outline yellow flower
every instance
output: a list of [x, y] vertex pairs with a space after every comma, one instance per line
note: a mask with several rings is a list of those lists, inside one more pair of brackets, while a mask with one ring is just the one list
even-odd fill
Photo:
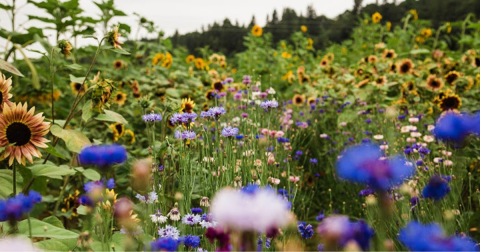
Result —
[[382, 17], [382, 15], [378, 12], [377, 12], [373, 14], [372, 17], [372, 22], [375, 23], [379, 23], [381, 21]]
[[364, 21], [364, 24], [368, 24], [369, 22], [368, 18], [367, 20], [366, 18]]
[[258, 37], [262, 35], [263, 33], [263, 29], [259, 26], [258, 25], [254, 25], [251, 31], [254, 36]]
[[425, 42], [425, 38], [421, 36], [417, 36], [415, 39], [416, 42], [420, 44], [423, 44]]
[[418, 18], [418, 14], [416, 10], [415, 9], [411, 9], [413, 10], [410, 10], [411, 15], [412, 15], [414, 20], [417, 20]]
[[391, 30], [392, 23], [391, 22], [387, 22], [386, 25], [386, 30], [389, 31]]
[[165, 55], [162, 53], [157, 53], [152, 60], [152, 65], [155, 65], [153, 66], [157, 65], [157, 64], [165, 59]]
[[292, 55], [290, 53], [286, 52], [282, 52], [282, 57], [285, 58], [291, 58]]
[[307, 40], [307, 44], [306, 49], [309, 50], [313, 49], [313, 41], [314, 43], [313, 39], [309, 38]]
[[301, 31], [305, 33], [306, 31], [307, 33], [307, 29], [308, 30], [306, 26], [302, 25], [301, 27]]
[[275, 57], [279, 54], [275, 51], [273, 53], [274, 58]]
[[130, 140], [128, 141], [127, 141], [129, 144], [133, 144], [135, 141], [135, 135], [133, 131], [131, 130], [126, 130], [125, 133], [126, 137], [127, 135], [130, 136]]
[[188, 55], [186, 59], [186, 62], [187, 64], [195, 61], [195, 56], [193, 55]]
[[425, 38], [429, 38], [428, 37], [432, 36], [432, 30], [430, 29], [424, 29], [421, 31], [421, 35]]
[[200, 70], [206, 69], [205, 68], [206, 66], [202, 58], [196, 58], [195, 61], [195, 67]]
[[114, 102], [121, 106], [123, 106], [124, 105], [126, 100], [127, 100], [127, 94], [120, 92], [119, 92], [115, 95], [114, 100]]
[[109, 127], [113, 132], [113, 138], [114, 142], [118, 141], [118, 139], [124, 135], [125, 131], [124, 125], [120, 123], [113, 123], [115, 124], [111, 124]]
[[451, 33], [452, 29], [450, 22], [447, 22], [446, 26], [447, 24], [447, 32], [448, 34]]
[[195, 106], [195, 102], [189, 98], [186, 98], [181, 101], [181, 110], [179, 111], [187, 113], [192, 113]]

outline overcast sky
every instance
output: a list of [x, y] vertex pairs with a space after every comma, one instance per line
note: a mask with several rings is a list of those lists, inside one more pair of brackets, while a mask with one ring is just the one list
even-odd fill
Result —
[[[130, 38], [135, 36], [137, 28], [137, 17], [132, 14], [136, 12], [152, 21], [165, 32], [167, 36], [172, 35], [177, 29], [181, 34], [201, 29], [202, 25], [207, 26], [215, 21], [222, 22], [225, 18], [229, 18], [233, 23], [238, 20], [239, 24], [248, 24], [254, 14], [258, 25], [264, 26], [267, 15], [271, 15], [275, 8], [279, 14], [286, 6], [297, 11], [297, 13], [305, 13], [308, 5], [313, 5], [316, 11], [317, 15], [325, 15], [332, 18], [348, 9], [352, 9], [354, 0], [242, 0], [238, 1], [228, 0], [116, 0], [115, 4], [117, 8], [125, 12], [129, 16], [119, 18], [110, 23], [119, 22], [130, 24], [132, 31]], [[36, 26], [41, 27], [42, 23], [35, 21], [28, 21], [27, 15], [31, 15], [46, 16], [46, 14], [39, 10], [34, 6], [30, 4], [24, 5], [28, 0], [17, 0], [17, 6], [23, 6], [19, 12], [17, 20], [17, 24], [22, 24], [26, 27]], [[81, 8], [86, 11], [85, 15], [91, 16], [96, 18], [99, 17], [100, 12], [94, 4], [92, 0], [80, 0]], [[0, 27], [10, 29], [11, 27], [9, 17], [5, 11], [0, 10]], [[364, 5], [374, 3], [376, 0], [364, 0]], [[12, 0], [0, 0], [1, 3], [10, 4]], [[5, 40], [0, 40], [0, 47], [5, 46]], [[54, 33], [45, 32], [50, 38]], [[140, 32], [140, 36], [146, 35], [144, 32]], [[52, 37], [50, 40], [54, 44]]]

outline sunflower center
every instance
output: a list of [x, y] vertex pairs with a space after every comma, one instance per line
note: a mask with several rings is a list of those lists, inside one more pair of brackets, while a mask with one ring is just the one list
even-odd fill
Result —
[[3, 94], [4, 93], [0, 92], [0, 103], [3, 103]]
[[214, 88], [217, 90], [222, 90], [223, 88], [223, 84], [221, 82], [217, 82], [214, 84]]
[[123, 133], [123, 128], [121, 124], [116, 124], [115, 127], [117, 131], [119, 134], [120, 135], [124, 134]]
[[432, 80], [430, 84], [432, 87], [436, 88], [440, 86], [440, 85], [439, 81], [435, 80]]
[[13, 122], [13, 123], [7, 126], [6, 132], [6, 136], [9, 143], [15, 143], [15, 146], [23, 146], [30, 142], [32, 134], [30, 128], [26, 125], [22, 123], [18, 122]]
[[82, 85], [79, 83], [75, 83], [75, 90], [80, 91]]
[[297, 103], [298, 104], [303, 103], [302, 98], [298, 97], [295, 99], [296, 104]]
[[451, 75], [448, 75], [446, 79], [449, 84], [452, 84], [457, 78], [458, 77], [454, 74], [449, 74]]
[[445, 98], [443, 101], [442, 107], [445, 109], [455, 109], [459, 107], [459, 104], [458, 99], [457, 99], [454, 97], [448, 97], [450, 98]]
[[386, 55], [386, 58], [392, 58], [393, 56], [394, 55], [390, 52], [389, 51]]
[[121, 94], [117, 94], [117, 100], [121, 100], [122, 99], [122, 95]]
[[409, 71], [410, 69], [410, 65], [408, 64], [402, 64], [401, 69], [401, 71], [405, 73]]

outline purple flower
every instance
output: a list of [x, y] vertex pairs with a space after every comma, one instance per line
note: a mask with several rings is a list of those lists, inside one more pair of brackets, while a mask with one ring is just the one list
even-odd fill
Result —
[[312, 225], [308, 224], [308, 225], [304, 222], [299, 222], [297, 227], [303, 239], [308, 239], [312, 237], [313, 237], [314, 231]]
[[228, 126], [224, 128], [223, 127], [221, 134], [222, 136], [227, 137], [231, 137], [235, 136], [239, 133], [239, 129], [234, 127]]
[[178, 139], [187, 140], [187, 139], [191, 140], [195, 139], [196, 135], [197, 134], [193, 131], [187, 130], [186, 131], [180, 132], [181, 131], [176, 131], [174, 136]]
[[274, 100], [270, 101], [271, 100], [268, 100], [264, 101], [259, 105], [263, 108], [267, 110], [278, 107], [278, 102]]
[[127, 157], [127, 152], [125, 148], [120, 145], [115, 144], [111, 145], [95, 145], [86, 147], [82, 150], [78, 156], [78, 159], [81, 165], [93, 165], [101, 167], [111, 166], [115, 164], [120, 164], [126, 161]]
[[162, 116], [160, 114], [150, 113], [152, 114], [147, 114], [142, 116], [142, 119], [146, 122], [151, 122], [160, 121], [162, 120]]
[[178, 249], [178, 247], [179, 241], [176, 240], [170, 237], [163, 237], [159, 238], [155, 241], [151, 242], [150, 246], [152, 251], [177, 251]]
[[434, 175], [434, 176], [430, 178], [429, 182], [424, 188], [422, 192], [422, 196], [427, 198], [431, 198], [435, 200], [439, 200], [443, 198], [450, 192], [450, 188], [448, 185], [448, 181], [441, 176], [437, 175]]
[[311, 158], [310, 161], [311, 164], [317, 164], [318, 162], [318, 160], [314, 158]]

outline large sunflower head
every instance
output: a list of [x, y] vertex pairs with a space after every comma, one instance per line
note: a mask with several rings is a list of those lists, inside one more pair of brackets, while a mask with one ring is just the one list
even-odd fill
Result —
[[40, 152], [37, 148], [45, 148], [49, 147], [45, 143], [50, 142], [43, 137], [49, 132], [49, 124], [45, 122], [42, 113], [34, 115], [35, 107], [33, 107], [27, 111], [27, 103], [21, 104], [22, 103], [15, 104], [15, 103], [10, 106], [4, 103], [3, 114], [0, 118], [0, 147], [6, 147], [4, 151], [0, 154], [0, 161], [9, 158], [9, 167], [13, 164], [14, 159], [20, 164], [26, 165], [25, 158], [31, 163], [33, 163], [33, 157], [39, 158], [42, 156]]
[[123, 124], [119, 123], [114, 123], [115, 124], [111, 124], [109, 127], [113, 132], [113, 138], [114, 142], [119, 141], [117, 140], [121, 137], [125, 134], [125, 129]]
[[114, 102], [121, 106], [123, 106], [125, 103], [127, 99], [127, 94], [120, 92], [119, 92], [115, 95], [114, 100]]
[[329, 62], [327, 58], [323, 58], [320, 63], [320, 67], [325, 68], [323, 67], [327, 67], [329, 64]]
[[427, 79], [427, 89], [431, 90], [432, 91], [437, 91], [443, 88], [444, 84], [443, 80], [439, 78], [438, 78], [434, 75], [430, 75]]
[[13, 103], [9, 100], [12, 96], [13, 95], [9, 93], [12, 87], [11, 84], [12, 82], [11, 77], [8, 79], [4, 79], [6, 78], [5, 75], [4, 75], [0, 73], [0, 115], [3, 110], [4, 105], [11, 106]]
[[298, 105], [296, 106], [300, 106], [304, 104], [306, 99], [305, 95], [303, 95], [295, 94], [292, 100], [293, 100], [293, 104]]
[[115, 60], [113, 63], [114, 70], [115, 69], [122, 69], [124, 66], [124, 64], [122, 60]]
[[387, 79], [386, 76], [381, 76], [375, 79], [375, 85], [379, 87], [380, 87], [386, 84], [387, 83]]
[[79, 93], [81, 94], [85, 93], [85, 92], [87, 89], [87, 84], [84, 84], [82, 87], [82, 84], [77, 82], [72, 82], [71, 81], [70, 86], [72, 90], [73, 94], [75, 94], [75, 95]]
[[200, 70], [204, 70], [206, 67], [206, 65], [203, 59], [201, 58], [196, 58], [195, 61], [195, 67]]
[[379, 23], [381, 21], [382, 17], [382, 15], [378, 12], [377, 12], [373, 14], [372, 17], [372, 22], [375, 23]]
[[372, 55], [368, 56], [368, 60], [367, 58], [368, 63], [374, 64], [378, 62], [378, 58], [374, 55]]
[[186, 63], [188, 64], [195, 61], [195, 56], [193, 55], [188, 55], [186, 59]]
[[444, 78], [447, 83], [451, 85], [454, 85], [454, 82], [460, 77], [460, 73], [459, 73], [456, 71], [451, 71], [445, 75]]
[[251, 32], [252, 32], [253, 35], [257, 37], [261, 36], [263, 33], [263, 31], [262, 27], [258, 26], [259, 25], [254, 25]]
[[396, 57], [398, 55], [394, 52], [396, 51], [392, 49], [391, 50], [385, 49], [382, 55], [383, 58], [386, 59], [392, 59]]
[[184, 98], [186, 99], [182, 99], [181, 104], [181, 112], [188, 113], [192, 113], [195, 106], [195, 102], [189, 98]]
[[441, 99], [439, 104], [438, 105], [440, 109], [444, 112], [445, 111], [453, 110], [457, 110], [461, 107], [462, 101], [461, 103], [461, 99], [458, 95], [454, 94], [453, 94], [451, 95], [446, 96], [442, 99]]
[[409, 59], [404, 59], [398, 66], [398, 72], [401, 74], [405, 74], [412, 73], [414, 66], [413, 61]]

